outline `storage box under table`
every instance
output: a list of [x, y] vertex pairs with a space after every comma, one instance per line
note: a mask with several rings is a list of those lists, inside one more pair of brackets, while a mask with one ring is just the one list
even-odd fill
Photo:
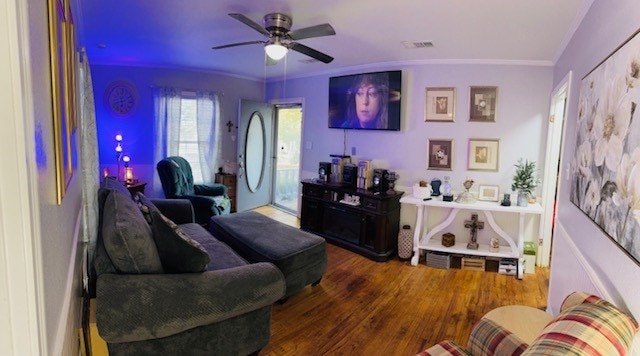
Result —
[[498, 272], [501, 274], [510, 275], [515, 275], [517, 271], [517, 263], [515, 259], [508, 259], [504, 258], [500, 260], [499, 268]]
[[448, 253], [431, 251], [426, 253], [426, 264], [431, 267], [443, 269], [450, 269], [450, 256]]
[[485, 259], [481, 257], [471, 257], [467, 256], [462, 258], [462, 264], [461, 269], [466, 270], [485, 271]]

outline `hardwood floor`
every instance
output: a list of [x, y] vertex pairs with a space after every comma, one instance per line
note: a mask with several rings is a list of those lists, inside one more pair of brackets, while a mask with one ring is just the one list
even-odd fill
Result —
[[[261, 351], [259, 355], [413, 355], [444, 339], [449, 339], [465, 346], [473, 324], [489, 311], [501, 305], [519, 304], [545, 309], [548, 289], [549, 269], [538, 267], [535, 274], [525, 274], [523, 280], [495, 273], [451, 269], [443, 270], [427, 267], [422, 259], [416, 268], [396, 258], [386, 263], [374, 262], [366, 258], [328, 243], [328, 269], [321, 283], [314, 287], [308, 286], [281, 305], [274, 305], [272, 317], [272, 335], [270, 344]], [[292, 226], [300, 227], [297, 218], [274, 208], [263, 207], [255, 210]]]

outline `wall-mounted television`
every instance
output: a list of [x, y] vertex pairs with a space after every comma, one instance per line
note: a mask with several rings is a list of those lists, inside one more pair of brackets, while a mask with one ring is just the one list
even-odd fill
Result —
[[329, 128], [372, 130], [400, 130], [401, 82], [402, 72], [398, 71], [389, 71], [365, 73], [329, 78], [329, 103], [328, 124]]

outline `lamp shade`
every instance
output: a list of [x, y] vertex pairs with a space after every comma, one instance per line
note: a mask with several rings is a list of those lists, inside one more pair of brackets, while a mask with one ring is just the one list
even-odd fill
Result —
[[265, 51], [267, 55], [271, 58], [276, 61], [281, 59], [287, 54], [288, 50], [289, 49], [278, 42], [274, 42], [276, 43], [270, 43], [265, 46]]
[[133, 171], [132, 167], [125, 167], [125, 180], [127, 183], [131, 183], [133, 180]]

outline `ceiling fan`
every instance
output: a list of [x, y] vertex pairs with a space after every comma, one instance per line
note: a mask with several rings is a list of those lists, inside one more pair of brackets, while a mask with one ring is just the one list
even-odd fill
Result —
[[264, 16], [264, 27], [255, 22], [242, 14], [236, 13], [229, 13], [228, 15], [250, 27], [267, 37], [267, 40], [263, 41], [259, 40], [235, 43], [212, 47], [214, 49], [219, 49], [260, 43], [265, 45], [265, 51], [268, 57], [276, 61], [282, 59], [290, 49], [306, 55], [324, 63], [330, 63], [334, 58], [328, 55], [296, 42], [298, 40], [315, 37], [335, 35], [335, 31], [330, 24], [324, 24], [312, 26], [291, 31], [292, 20], [291, 17], [281, 13], [271, 13]]

